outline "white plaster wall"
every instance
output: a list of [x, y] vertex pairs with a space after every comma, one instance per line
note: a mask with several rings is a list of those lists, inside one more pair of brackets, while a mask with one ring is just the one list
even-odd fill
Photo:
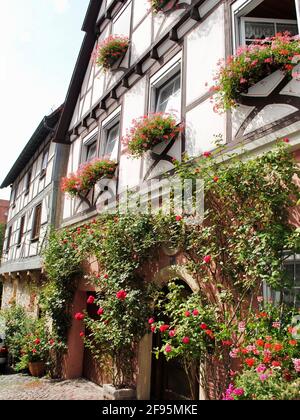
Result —
[[187, 36], [186, 44], [187, 46], [187, 60], [186, 64], [187, 70], [187, 84], [186, 88], [187, 92], [187, 103], [188, 105], [206, 93], [213, 84], [213, 80], [214, 74], [218, 60], [224, 57], [225, 53], [224, 24], [224, 6], [222, 5], [194, 30]]

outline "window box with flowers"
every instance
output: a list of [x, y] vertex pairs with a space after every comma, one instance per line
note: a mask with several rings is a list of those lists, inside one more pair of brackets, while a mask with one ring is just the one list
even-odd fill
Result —
[[123, 144], [128, 147], [128, 150], [131, 155], [138, 158], [143, 156], [148, 151], [152, 149], [156, 146], [164, 143], [167, 144], [171, 141], [174, 141], [180, 132], [182, 132], [182, 126], [177, 124], [175, 117], [170, 114], [157, 113], [149, 115], [146, 115], [139, 119], [132, 122], [133, 125], [131, 129], [127, 131], [126, 135], [122, 140]]
[[119, 63], [126, 53], [128, 49], [129, 45], [129, 40], [127, 37], [115, 35], [115, 36], [112, 35], [99, 44], [95, 54], [95, 62], [98, 66], [103, 68], [105, 72], [106, 71], [110, 70]]
[[149, 0], [150, 6], [153, 13], [166, 12], [170, 11], [176, 8], [178, 1], [179, 0]]
[[67, 177], [62, 179], [62, 191], [74, 197], [86, 193], [94, 187], [97, 182], [101, 179], [108, 178], [113, 178], [117, 167], [117, 163], [106, 159], [97, 159], [82, 166], [77, 173], [68, 175]]
[[279, 71], [283, 72], [287, 78], [291, 78], [293, 74], [293, 69], [300, 59], [300, 42], [299, 37], [293, 37], [287, 33], [283, 34], [278, 34], [274, 37], [256, 41], [252, 44], [246, 47], [240, 47], [235, 56], [229, 56], [226, 62], [220, 61], [219, 65], [220, 67], [216, 76], [216, 85], [211, 88], [216, 92], [216, 103], [215, 107], [216, 111], [225, 111], [234, 107], [239, 103], [243, 95], [248, 93], [249, 88], [250, 88], [274, 72]]

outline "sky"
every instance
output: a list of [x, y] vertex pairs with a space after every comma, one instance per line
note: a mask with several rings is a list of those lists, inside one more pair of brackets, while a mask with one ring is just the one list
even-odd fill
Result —
[[[84, 34], [81, 29], [89, 0], [1, 0], [0, 5], [0, 110], [0, 182], [2, 182], [17, 158], [44, 116], [50, 113], [64, 101]], [[10, 189], [0, 190], [0, 198], [9, 199]]]

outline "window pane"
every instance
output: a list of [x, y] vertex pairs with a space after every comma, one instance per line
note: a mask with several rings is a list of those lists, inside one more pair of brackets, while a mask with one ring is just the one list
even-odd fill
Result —
[[95, 141], [94, 143], [93, 143], [88, 146], [87, 147], [87, 154], [86, 161], [88, 161], [88, 162], [95, 158], [96, 156], [97, 145]]
[[160, 89], [159, 89], [157, 93], [158, 97], [157, 102], [156, 112], [173, 112], [171, 111], [179, 112], [181, 107], [181, 86], [180, 77], [179, 75], [172, 80], [166, 85]]
[[245, 24], [245, 28], [246, 40], [265, 39], [263, 38], [275, 36], [275, 24], [273, 23], [259, 22], [246, 22]]
[[46, 150], [43, 155], [42, 166], [42, 171], [47, 169], [48, 160], [49, 150]]
[[293, 36], [298, 34], [298, 26], [295, 24], [281, 23], [277, 23], [276, 26], [276, 32], [286, 32], [286, 31], [290, 32]]
[[108, 129], [106, 142], [104, 146], [102, 156], [112, 160], [117, 160], [118, 158], [119, 135], [119, 124], [117, 124], [109, 130]]

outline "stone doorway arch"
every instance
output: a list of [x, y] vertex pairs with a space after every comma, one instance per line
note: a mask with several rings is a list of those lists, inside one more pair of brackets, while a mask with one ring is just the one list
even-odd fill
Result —
[[[140, 400], [150, 400], [151, 396], [151, 386], [152, 362], [153, 334], [146, 334], [141, 341], [139, 345], [138, 358], [137, 392], [137, 398]], [[151, 280], [153, 282], [162, 288], [168, 284], [172, 280], [177, 278], [185, 282], [192, 292], [196, 292], [200, 290], [199, 284], [184, 267], [179, 265], [177, 266], [167, 266], [155, 273]], [[204, 393], [202, 389], [199, 389], [199, 398], [204, 400]]]

